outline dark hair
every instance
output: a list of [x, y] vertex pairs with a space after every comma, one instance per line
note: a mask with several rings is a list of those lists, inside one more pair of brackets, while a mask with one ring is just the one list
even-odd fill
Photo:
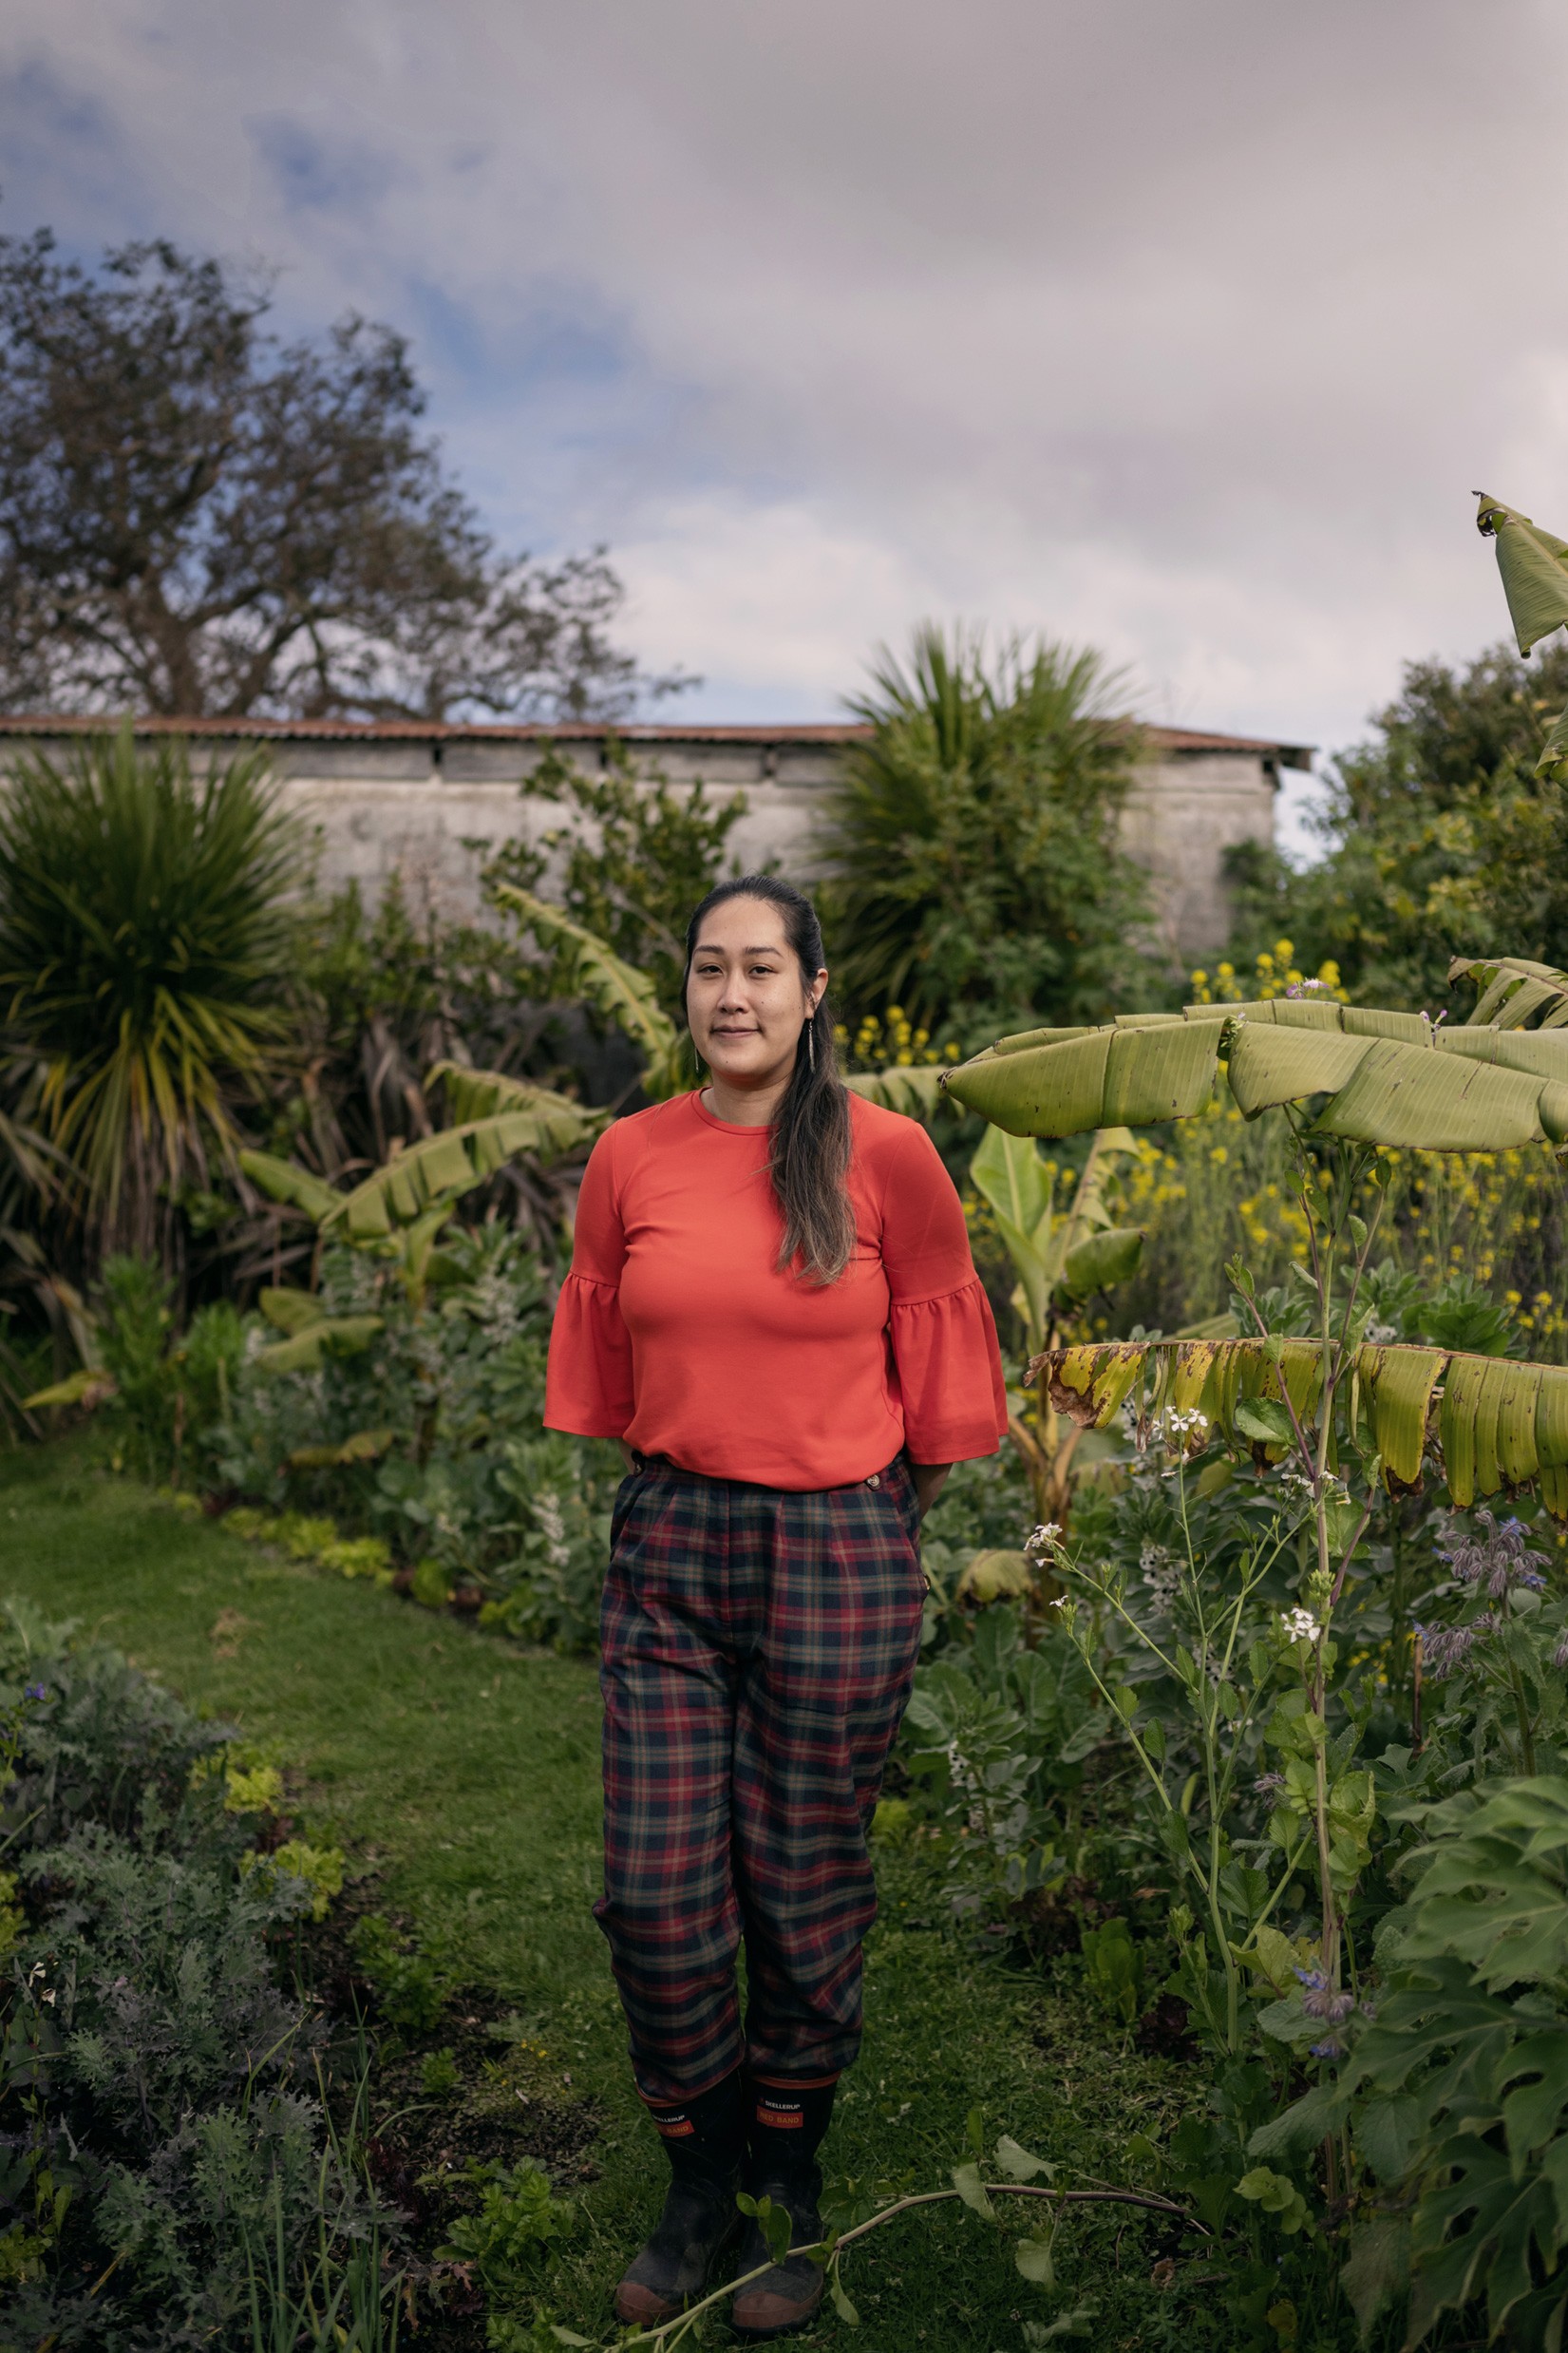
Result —
[[[849, 1098], [839, 1073], [832, 1018], [825, 992], [801, 1033], [789, 1084], [771, 1128], [770, 1175], [784, 1224], [778, 1263], [782, 1270], [794, 1265], [809, 1281], [829, 1285], [842, 1274], [856, 1247], [855, 1216], [846, 1186], [852, 1138]], [[808, 988], [825, 962], [820, 921], [811, 901], [792, 885], [771, 875], [752, 874], [721, 883], [699, 903], [687, 928], [683, 1001], [701, 925], [712, 909], [732, 900], [749, 898], [770, 904], [783, 915], [786, 939]]]

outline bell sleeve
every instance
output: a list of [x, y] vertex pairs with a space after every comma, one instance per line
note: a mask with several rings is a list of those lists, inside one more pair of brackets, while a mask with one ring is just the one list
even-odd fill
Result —
[[943, 1464], [992, 1454], [1006, 1433], [1008, 1418], [1006, 1389], [992, 1308], [973, 1267], [962, 1205], [933, 1142], [923, 1129], [912, 1122], [883, 1197], [882, 1259], [890, 1294], [890, 1340], [900, 1391], [909, 1455], [916, 1463]]
[[613, 1163], [613, 1126], [596, 1142], [586, 1167], [577, 1204], [572, 1266], [563, 1282], [550, 1335], [543, 1425], [574, 1434], [619, 1438], [629, 1427], [634, 1412], [632, 1345], [619, 1302], [619, 1282], [626, 1251]]

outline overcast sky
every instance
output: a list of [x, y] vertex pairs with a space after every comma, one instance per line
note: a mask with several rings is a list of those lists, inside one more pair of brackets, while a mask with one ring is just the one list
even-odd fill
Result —
[[1409, 655], [1467, 655], [1506, 625], [1492, 551], [1474, 534], [1472, 492], [1486, 489], [1568, 533], [1568, 313], [1558, 278], [1568, 178], [1568, 9], [1512, 0], [9, 0], [0, 39], [0, 228], [51, 224], [74, 250], [150, 233], [279, 266], [282, 323], [313, 330], [351, 305], [406, 330], [453, 463], [501, 539], [546, 553], [608, 540], [633, 596], [626, 635], [649, 662], [703, 672], [693, 717], [831, 718], [878, 639], [901, 640], [921, 615], [964, 616], [1094, 642], [1133, 672], [1145, 716], [1332, 745], [1353, 739]]

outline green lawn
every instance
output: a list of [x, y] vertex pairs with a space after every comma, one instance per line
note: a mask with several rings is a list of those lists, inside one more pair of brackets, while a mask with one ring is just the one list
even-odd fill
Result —
[[[518, 2011], [543, 2050], [550, 2097], [592, 2100], [598, 2121], [586, 2218], [550, 2287], [556, 2316], [596, 2340], [610, 2333], [610, 2289], [654, 2211], [661, 2160], [631, 2090], [606, 1951], [588, 1909], [597, 1882], [597, 1695], [592, 1663], [538, 1656], [367, 1586], [297, 1567], [97, 1468], [82, 1441], [0, 1455], [0, 1587], [115, 1643], [198, 1706], [230, 1718], [292, 1767], [312, 1834], [342, 1843], [355, 1871], [378, 1874], [378, 1900], [446, 1945], [461, 1974]], [[937, 2188], [961, 2155], [965, 2115], [979, 2104], [988, 2131], [1115, 2180], [1127, 2133], [1171, 2116], [1186, 2094], [1181, 2071], [1139, 2058], [1084, 2012], [1068, 1987], [965, 1955], [920, 1865], [894, 1855], [883, 1869], [883, 1916], [868, 1950], [868, 2037], [826, 2152], [830, 2174]], [[952, 2206], [896, 2223], [845, 2268], [864, 2325], [855, 2332], [829, 2318], [803, 2343], [883, 2353], [913, 2346], [1027, 2353], [1028, 2333], [1092, 2302], [1097, 2314], [1067, 2341], [1107, 2348], [1214, 2344], [1201, 2301], [1151, 2289], [1149, 2268], [1163, 2245], [1140, 2217], [1111, 2208], [1071, 2219], [1060, 2234], [1056, 2288], [1026, 2285], [1011, 2262], [1019, 2204], [1003, 2233]]]

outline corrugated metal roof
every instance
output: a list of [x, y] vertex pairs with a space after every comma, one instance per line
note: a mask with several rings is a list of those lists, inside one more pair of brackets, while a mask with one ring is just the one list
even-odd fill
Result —
[[[865, 740], [872, 731], [860, 723], [780, 723], [776, 724], [622, 723], [609, 729], [604, 722], [520, 723], [382, 720], [135, 716], [132, 723], [138, 735], [188, 733], [213, 740], [275, 740], [338, 742], [520, 743], [546, 740], [600, 741], [611, 731], [627, 743], [654, 745], [836, 746]], [[1309, 769], [1315, 748], [1222, 732], [1145, 725], [1142, 731], [1151, 746], [1172, 754], [1226, 753], [1262, 755], [1289, 768]], [[0, 712], [0, 736], [59, 736], [104, 730], [123, 723], [113, 715]]]

